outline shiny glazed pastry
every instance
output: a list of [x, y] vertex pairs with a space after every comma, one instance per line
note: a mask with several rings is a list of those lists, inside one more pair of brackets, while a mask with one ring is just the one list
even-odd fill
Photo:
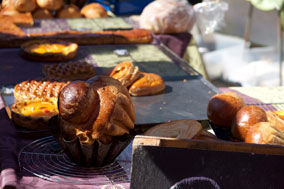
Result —
[[64, 0], [37, 0], [37, 4], [40, 8], [45, 9], [52, 10], [56, 10], [60, 9], [63, 5], [64, 4]]
[[259, 107], [257, 106], [252, 105], [248, 106], [245, 106], [240, 109], [237, 113], [235, 119], [234, 124], [233, 124], [231, 129], [232, 133], [233, 136], [238, 139], [244, 141], [246, 137], [246, 135], [249, 129], [254, 125], [259, 122], [267, 122], [268, 120], [265, 111]]
[[200, 123], [198, 121], [192, 120], [175, 120], [177, 121], [173, 121], [157, 125], [147, 130], [145, 133], [146, 136], [151, 136], [166, 137], [182, 139], [191, 139], [200, 135], [202, 131], [202, 127]]
[[56, 17], [59, 18], [81, 18], [82, 16], [80, 12], [80, 10], [76, 5], [70, 4], [71, 5], [66, 5], [61, 9], [57, 12]]
[[107, 10], [106, 12], [105, 8], [98, 3], [91, 3], [86, 5], [81, 9], [81, 13], [84, 17], [89, 18], [99, 18], [108, 17]]
[[211, 97], [208, 104], [207, 109], [207, 114], [209, 121], [217, 126], [231, 129], [234, 119], [238, 111], [244, 106], [245, 106], [243, 99], [235, 93], [233, 92], [226, 92], [218, 94], [217, 94]]
[[29, 59], [37, 61], [45, 61], [50, 62], [59, 61], [63, 61], [72, 59], [77, 55], [78, 45], [75, 43], [60, 41], [48, 41], [41, 40], [37, 41], [31, 41], [26, 43], [21, 46], [22, 52], [22, 56]]
[[96, 72], [94, 67], [86, 62], [82, 61], [81, 61], [76, 62], [63, 63], [55, 64], [45, 64], [43, 67], [43, 72], [46, 78], [50, 80], [68, 81], [77, 80], [86, 80], [96, 75]]
[[129, 89], [129, 93], [133, 96], [144, 96], [158, 94], [165, 90], [165, 84], [162, 78], [162, 77], [157, 74], [151, 73], [142, 73], [140, 78], [137, 80], [131, 85]]
[[118, 64], [112, 71], [110, 75], [111, 77], [116, 79], [120, 81], [122, 85], [126, 87], [130, 86], [133, 82], [137, 80], [140, 75], [139, 69], [138, 67], [133, 65], [130, 61], [126, 61]]
[[136, 118], [133, 104], [126, 88], [120, 84], [120, 82], [108, 76], [95, 76], [86, 82], [80, 81], [72, 82], [61, 91], [58, 104], [59, 112], [59, 125], [63, 138], [67, 140], [71, 140], [78, 136], [81, 143], [88, 144], [92, 144], [97, 140], [104, 144], [108, 144], [112, 142], [113, 137], [120, 136], [127, 134], [133, 129]]

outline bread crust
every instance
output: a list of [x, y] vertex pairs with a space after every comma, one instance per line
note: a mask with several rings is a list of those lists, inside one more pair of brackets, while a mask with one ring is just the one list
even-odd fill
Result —
[[147, 130], [145, 133], [146, 136], [151, 136], [168, 137], [182, 139], [191, 139], [200, 135], [202, 131], [202, 127], [200, 123], [198, 121], [186, 119], [184, 120], [178, 120], [165, 123], [157, 125]]

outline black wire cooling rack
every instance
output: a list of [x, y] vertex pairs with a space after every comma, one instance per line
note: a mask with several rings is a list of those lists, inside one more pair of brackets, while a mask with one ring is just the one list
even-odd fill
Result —
[[46, 180], [55, 182], [87, 185], [91, 184], [91, 185], [114, 184], [125, 182], [129, 182], [129, 169], [124, 169], [118, 161], [103, 167], [84, 167], [76, 164], [71, 161], [58, 144], [54, 137], [50, 136], [35, 141], [27, 145], [23, 148], [19, 154], [18, 158], [19, 162], [21, 168], [31, 173], [36, 176]]

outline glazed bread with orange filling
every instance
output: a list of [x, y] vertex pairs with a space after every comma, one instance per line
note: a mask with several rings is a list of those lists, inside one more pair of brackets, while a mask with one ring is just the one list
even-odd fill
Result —
[[52, 53], [62, 53], [66, 55], [67, 54], [72, 50], [74, 49], [74, 46], [72, 45], [70, 46], [65, 44], [55, 43], [52, 44], [46, 43], [42, 44], [36, 44], [32, 45], [28, 48], [30, 52], [41, 54]]
[[45, 101], [52, 102], [57, 105], [57, 100], [60, 92], [63, 87], [69, 83], [70, 82], [55, 82], [47, 81], [27, 80], [29, 81], [24, 81], [18, 84], [14, 87], [14, 94], [15, 102], [32, 101]]
[[96, 75], [95, 67], [91, 65], [84, 61], [77, 61], [75, 62], [64, 63], [54, 64], [45, 64], [43, 67], [43, 72], [46, 78], [52, 80], [68, 81], [75, 80], [86, 80]]
[[131, 61], [126, 61], [119, 63], [112, 71], [110, 75], [111, 77], [116, 79], [120, 81], [121, 82], [123, 86], [127, 87], [131, 85], [133, 82], [137, 80], [140, 75], [140, 72], [138, 66], [134, 66]]
[[116, 136], [121, 136], [125, 134], [129, 134], [134, 127], [135, 119], [136, 121], [134, 106], [126, 87], [122, 86], [119, 81], [107, 76], [96, 76], [86, 81], [75, 81], [64, 87], [60, 94], [58, 103], [59, 113], [58, 124], [63, 137], [67, 140], [72, 140], [76, 137], [79, 137], [81, 143], [92, 144], [97, 140], [104, 144], [108, 144], [112, 142], [112, 138]]
[[31, 41], [24, 43], [21, 47], [22, 51], [21, 52], [23, 57], [26, 58], [36, 61], [40, 61], [53, 62], [64, 61], [72, 59], [77, 55], [78, 47], [79, 46], [75, 43], [64, 41], [59, 41], [53, 40], [49, 41], [45, 40], [34, 40], [36, 41]]
[[133, 96], [141, 96], [152, 95], [160, 93], [165, 90], [165, 85], [164, 81], [161, 76], [157, 75], [159, 74], [149, 73], [142, 73], [140, 78], [133, 83], [130, 87], [129, 89], [129, 93]]
[[191, 139], [200, 135], [202, 131], [202, 127], [201, 125], [198, 121], [187, 119], [183, 120], [178, 120], [165, 123], [161, 124], [159, 124], [147, 130], [145, 133], [146, 136], [150, 136], [167, 137], [181, 139]]

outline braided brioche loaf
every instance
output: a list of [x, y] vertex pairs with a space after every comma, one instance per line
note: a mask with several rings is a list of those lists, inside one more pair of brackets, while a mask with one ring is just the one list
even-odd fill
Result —
[[110, 77], [104, 76], [96, 76], [85, 82], [81, 81], [70, 82], [70, 84], [63, 88], [59, 96], [58, 106], [59, 108], [59, 121], [58, 121], [61, 132], [63, 136], [66, 140], [71, 140], [78, 136], [82, 143], [91, 144], [96, 140], [97, 140], [104, 144], [108, 144], [111, 143], [114, 136], [121, 136], [125, 134], [129, 134], [131, 129], [133, 129], [136, 118], [134, 108], [130, 96], [126, 87], [122, 86], [120, 82]]

